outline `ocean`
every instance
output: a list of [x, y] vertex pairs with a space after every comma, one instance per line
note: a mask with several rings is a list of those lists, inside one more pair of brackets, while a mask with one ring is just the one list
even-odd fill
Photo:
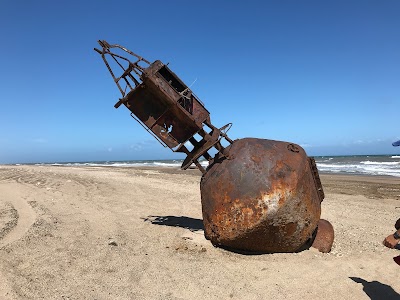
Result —
[[[350, 174], [359, 175], [368, 175], [375, 176], [379, 175], [400, 177], [400, 155], [364, 155], [362, 156], [318, 156], [314, 157], [316, 161], [317, 166], [320, 173]], [[120, 167], [156, 167], [179, 168], [184, 160], [133, 160], [131, 161], [108, 161], [86, 162], [72, 162], [35, 164], [38, 165], [75, 166], [97, 166]], [[205, 167], [209, 164], [205, 160], [200, 163]]]

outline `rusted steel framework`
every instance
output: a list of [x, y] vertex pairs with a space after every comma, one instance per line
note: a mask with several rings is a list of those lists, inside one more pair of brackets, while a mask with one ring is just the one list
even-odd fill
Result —
[[[168, 147], [175, 152], [184, 152], [187, 156], [180, 168], [186, 169], [194, 163], [204, 174], [205, 170], [199, 162], [199, 158], [203, 157], [211, 163], [216, 159], [220, 159], [228, 155], [221, 143], [223, 137], [230, 143], [234, 142], [226, 134], [232, 124], [217, 128], [211, 123], [210, 114], [193, 92], [167, 66], [158, 60], [151, 63], [142, 57], [119, 45], [111, 45], [104, 40], [98, 42], [102, 50], [94, 48], [101, 56], [122, 95], [114, 108], [118, 108], [123, 103], [131, 112], [131, 116], [151, 132], [164, 147]], [[217, 149], [217, 155], [213, 158], [207, 151], [211, 148]], [[111, 60], [115, 67], [121, 69], [119, 77], [111, 65]], [[130, 57], [130, 59], [122, 56], [121, 52]]]

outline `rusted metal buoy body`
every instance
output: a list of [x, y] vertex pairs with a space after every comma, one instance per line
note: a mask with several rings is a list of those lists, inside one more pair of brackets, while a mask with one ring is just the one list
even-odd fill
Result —
[[[125, 106], [136, 120], [165, 147], [169, 147], [172, 151], [184, 153], [186, 157], [180, 168], [186, 169], [194, 164], [203, 174], [201, 182], [201, 196], [205, 236], [215, 245], [238, 250], [256, 252], [295, 252], [312, 245], [322, 252], [329, 252], [332, 246], [334, 233], [330, 223], [320, 219], [322, 201], [324, 196], [315, 161], [308, 157], [300, 146], [290, 143], [263, 139], [247, 138], [233, 141], [226, 135], [232, 123], [219, 128], [212, 124], [209, 113], [202, 102], [191, 90], [168, 66], [157, 60], [151, 63], [142, 57], [117, 44], [111, 45], [105, 41], [99, 41], [100, 49], [95, 49], [101, 56], [121, 94], [115, 107]], [[200, 161], [201, 157], [210, 163], [206, 171]], [[222, 139], [229, 143], [228, 147], [223, 147]], [[210, 150], [217, 151], [212, 157]]]
[[299, 250], [305, 243], [311, 239], [317, 227], [321, 212], [322, 190], [318, 191], [319, 178], [315, 178], [312, 168], [312, 162], [301, 147], [290, 143], [263, 139], [245, 138], [236, 141], [226, 149], [229, 153], [229, 158], [212, 164], [202, 178], [201, 183], [201, 196], [204, 228], [206, 237], [215, 245], [240, 250], [258, 252], [293, 252]]

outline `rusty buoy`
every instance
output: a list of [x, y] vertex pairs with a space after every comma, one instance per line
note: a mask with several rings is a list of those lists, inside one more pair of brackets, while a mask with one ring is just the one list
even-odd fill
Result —
[[[334, 235], [332, 224], [320, 219], [321, 205], [324, 195], [314, 159], [307, 156], [304, 150], [297, 144], [263, 139], [247, 138], [233, 141], [226, 135], [232, 123], [219, 128], [213, 125], [208, 111], [200, 100], [191, 90], [169, 67], [158, 60], [151, 63], [142, 57], [117, 44], [112, 45], [103, 40], [98, 42], [102, 49], [93, 49], [100, 54], [121, 94], [114, 107], [124, 106], [131, 112], [131, 116], [150, 132], [161, 144], [175, 152], [180, 152], [186, 155], [181, 168], [186, 169], [195, 164], [203, 174], [201, 181], [201, 198], [205, 236], [215, 245], [241, 251], [262, 252], [293, 252], [302, 250], [312, 245], [323, 252], [329, 252], [332, 246]], [[200, 161], [201, 157], [210, 163], [206, 170]], [[213, 158], [208, 151], [212, 149], [217, 152]], [[229, 143], [228, 147], [223, 146], [222, 139]], [[113, 71], [112, 65], [118, 69]]]
[[214, 163], [203, 176], [201, 182], [201, 196], [204, 228], [206, 236], [213, 244], [239, 250], [259, 252], [293, 252], [298, 250], [306, 243], [312, 239], [320, 219], [322, 195], [318, 188], [320, 184], [313, 171], [313, 164], [300, 146], [290, 143], [263, 139], [245, 138], [236, 141], [226, 149], [230, 158]]

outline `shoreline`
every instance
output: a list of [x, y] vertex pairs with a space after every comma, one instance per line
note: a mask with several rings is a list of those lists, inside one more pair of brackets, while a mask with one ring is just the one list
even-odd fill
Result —
[[[167, 166], [163, 167], [159, 166], [141, 166], [143, 165], [135, 166], [134, 165], [121, 167], [123, 166], [101, 165], [97, 166], [83, 165], [76, 165], [42, 164], [0, 164], [0, 168], [3, 167], [18, 167], [22, 166], [31, 167], [47, 167], [70, 168], [99, 168], [122, 169], [140, 169], [153, 170], [155, 169], [161, 172], [171, 173], [186, 172], [198, 171], [201, 176], [201, 172], [195, 167], [190, 167], [186, 170], [182, 170], [179, 166], [175, 167], [171, 166]], [[365, 179], [369, 178], [386, 179], [394, 179], [396, 182], [396, 179], [400, 180], [400, 176], [386, 175], [378, 175], [358, 173], [334, 172], [319, 171], [319, 176], [341, 176], [346, 177], [347, 175], [349, 179], [353, 177], [360, 177]]]
[[[356, 193], [360, 195], [364, 195], [368, 198], [377, 198], [390, 197], [397, 200], [400, 200], [400, 177], [385, 175], [350, 174], [339, 173], [319, 172], [320, 179], [325, 193], [352, 194]], [[53, 167], [67, 170], [72, 168], [86, 170], [84, 169], [102, 170], [106, 170], [130, 173], [132, 171], [155, 171], [161, 174], [170, 174], [192, 176], [196, 176], [201, 178], [202, 174], [200, 170], [194, 167], [183, 170], [178, 167], [143, 166], [115, 167], [117, 166], [75, 166], [53, 165], [36, 165], [23, 164], [19, 165], [0, 165], [0, 168], [25, 167], [25, 168], [34, 167], [42, 168], [43, 167]], [[370, 185], [367, 189], [366, 185]]]
[[[332, 174], [355, 176], [392, 177], [400, 178], [400, 156], [384, 154], [386, 155], [357, 155], [335, 156], [314, 156], [315, 161], [320, 174]], [[128, 168], [135, 167], [142, 168], [153, 167], [158, 168], [179, 169], [183, 159], [174, 159], [144, 160], [102, 161], [60, 162], [50, 162], [7, 164], [10, 165], [30, 165], [51, 166], [104, 167], [121, 167]], [[200, 162], [205, 169], [207, 166], [207, 161]], [[191, 168], [196, 168], [193, 164]]]

